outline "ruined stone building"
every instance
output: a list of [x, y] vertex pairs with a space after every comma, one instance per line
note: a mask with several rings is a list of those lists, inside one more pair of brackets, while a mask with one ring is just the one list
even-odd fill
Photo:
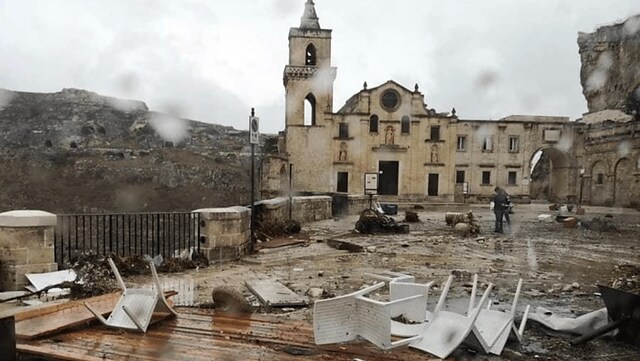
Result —
[[[615, 103], [614, 110], [588, 108], [592, 112], [577, 121], [570, 121], [568, 117], [521, 115], [508, 116], [496, 121], [460, 119], [454, 111], [442, 113], [428, 107], [425, 96], [417, 84], [409, 88], [392, 80], [370, 87], [366, 83], [335, 112], [333, 106], [333, 84], [338, 70], [331, 63], [331, 30], [321, 28], [312, 0], [307, 0], [299, 27], [289, 29], [289, 62], [285, 67], [283, 77], [286, 94], [286, 129], [280, 134], [279, 153], [268, 158], [263, 166], [262, 185], [264, 195], [286, 194], [290, 183], [296, 192], [364, 194], [365, 173], [378, 173], [378, 195], [382, 200], [434, 202], [466, 202], [483, 201], [492, 195], [496, 186], [504, 187], [516, 200], [530, 201], [532, 166], [542, 152], [551, 163], [546, 196], [552, 201], [575, 202], [579, 200], [593, 204], [630, 204], [638, 201], [638, 142], [635, 136], [635, 119], [619, 110], [622, 103]], [[593, 34], [580, 34], [581, 58], [597, 59], [604, 46], [609, 52], [625, 53], [632, 47], [638, 56], [638, 33], [625, 37], [631, 44], [616, 48], [612, 39], [597, 32]], [[627, 93], [637, 90], [639, 76], [637, 70]], [[636, 58], [629, 64], [617, 65], [638, 67]], [[594, 96], [602, 104], [601, 89]], [[620, 152], [619, 144], [623, 144], [624, 152]]]

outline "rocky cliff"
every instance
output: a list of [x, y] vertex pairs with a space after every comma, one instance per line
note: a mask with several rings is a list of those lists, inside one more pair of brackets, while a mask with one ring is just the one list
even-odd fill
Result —
[[248, 142], [248, 132], [218, 125], [199, 122], [150, 111], [144, 103], [107, 97], [83, 90], [65, 89], [60, 92], [48, 94], [17, 92], [0, 89], [0, 211], [19, 209], [41, 209], [56, 213], [89, 212], [178, 211], [190, 211], [198, 208], [248, 204], [250, 199], [250, 148]]
[[617, 24], [601, 27], [592, 33], [579, 33], [578, 40], [579, 50], [582, 64], [580, 74], [583, 93], [587, 101], [589, 112], [595, 112], [607, 109], [615, 109], [626, 110], [630, 102], [640, 102], [640, 14]]

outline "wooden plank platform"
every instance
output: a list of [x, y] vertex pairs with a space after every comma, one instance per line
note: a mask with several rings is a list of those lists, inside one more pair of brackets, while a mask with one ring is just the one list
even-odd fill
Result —
[[163, 321], [151, 326], [145, 334], [109, 329], [99, 325], [81, 330], [75, 330], [40, 340], [18, 340], [17, 351], [23, 354], [46, 357], [53, 360], [81, 361], [126, 360], [204, 360], [245, 360], [249, 361], [266, 360], [292, 361], [297, 360], [325, 360], [350, 361], [357, 359], [372, 361], [423, 361], [432, 359], [428, 354], [405, 347], [384, 351], [365, 341], [356, 341], [351, 343], [316, 346], [313, 341], [313, 331], [311, 325], [303, 321], [294, 321], [273, 315], [242, 315], [221, 313], [210, 310], [186, 309], [179, 309], [177, 318]]
[[281, 283], [274, 280], [254, 280], [245, 282], [246, 286], [252, 291], [265, 306], [274, 307], [291, 307], [306, 306], [308, 299], [300, 296], [285, 286]]

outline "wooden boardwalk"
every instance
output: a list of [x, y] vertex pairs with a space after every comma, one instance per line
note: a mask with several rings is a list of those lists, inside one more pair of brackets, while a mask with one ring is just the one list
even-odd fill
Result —
[[307, 360], [384, 360], [423, 361], [431, 359], [429, 355], [406, 347], [385, 351], [379, 349], [365, 341], [360, 341], [343, 344], [316, 346], [313, 341], [313, 329], [307, 322], [291, 320], [274, 315], [241, 315], [221, 313], [210, 310], [179, 308], [177, 317], [152, 325], [146, 333], [139, 333], [108, 329], [93, 322], [80, 329], [76, 328], [40, 339], [18, 339], [17, 351], [24, 354], [44, 356], [50, 359], [75, 361], [134, 360], [216, 360], [220, 361], [245, 360], [276, 360], [280, 361]]

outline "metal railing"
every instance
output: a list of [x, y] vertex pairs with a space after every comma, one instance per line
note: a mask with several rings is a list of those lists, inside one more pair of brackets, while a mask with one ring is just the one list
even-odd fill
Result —
[[58, 215], [54, 238], [55, 250], [55, 260], [61, 266], [68, 261], [72, 261], [78, 254], [90, 252], [99, 255], [139, 256], [148, 255], [152, 256], [161, 255], [166, 259], [179, 256], [181, 252], [200, 251], [200, 214], [191, 212], [177, 213], [166, 213], [97, 214], [76, 214]]

